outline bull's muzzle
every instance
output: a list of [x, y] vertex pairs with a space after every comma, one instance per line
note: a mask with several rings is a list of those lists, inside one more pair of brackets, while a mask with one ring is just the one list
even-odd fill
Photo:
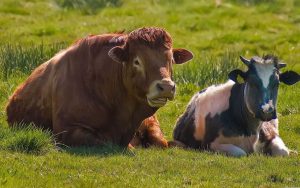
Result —
[[174, 82], [172, 80], [168, 79], [163, 79], [162, 81], [156, 84], [156, 86], [159, 92], [159, 95], [162, 97], [169, 98], [167, 99], [172, 100], [174, 99], [175, 91], [175, 87], [176, 87]]
[[161, 79], [163, 80], [153, 82], [150, 87], [147, 96], [147, 100], [149, 105], [153, 107], [161, 107], [165, 105], [167, 101], [168, 100], [172, 100], [174, 99], [176, 87], [174, 82], [171, 79], [167, 78]]

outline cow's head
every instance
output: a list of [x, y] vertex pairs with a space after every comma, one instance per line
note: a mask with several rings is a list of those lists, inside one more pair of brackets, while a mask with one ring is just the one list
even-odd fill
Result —
[[148, 103], [152, 107], [161, 107], [166, 104], [167, 100], [173, 100], [175, 93], [175, 84], [172, 79], [172, 65], [185, 63], [193, 58], [193, 54], [189, 51], [184, 49], [172, 49], [172, 40], [169, 34], [162, 29], [156, 28], [142, 28], [131, 32], [127, 37], [124, 45], [112, 48], [109, 52], [109, 56], [115, 61], [123, 64], [123, 76], [124, 82], [129, 91], [140, 100]]
[[248, 69], [247, 72], [237, 69], [229, 73], [229, 78], [233, 80], [233, 81], [237, 81], [237, 76], [239, 75], [243, 78], [245, 82], [244, 93], [244, 100], [249, 111], [257, 118], [263, 121], [268, 121], [276, 117], [276, 111], [277, 95], [278, 91], [279, 83], [282, 82], [288, 85], [292, 85], [296, 83], [300, 80], [300, 76], [296, 72], [290, 71], [280, 73], [279, 70], [287, 65], [286, 64], [279, 62], [277, 58], [271, 55], [267, 55], [262, 58], [258, 57], [254, 57], [249, 60], [245, 59], [244, 57], [240, 57], [243, 63], [247, 65]]

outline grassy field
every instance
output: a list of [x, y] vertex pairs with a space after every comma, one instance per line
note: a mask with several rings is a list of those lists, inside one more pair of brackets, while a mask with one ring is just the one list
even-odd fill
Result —
[[[183, 47], [192, 50], [196, 58], [187, 64], [175, 67], [175, 77], [178, 87], [176, 99], [159, 110], [158, 114], [161, 125], [167, 139], [172, 139], [172, 130], [177, 118], [185, 109], [186, 104], [194, 93], [207, 86], [225, 81], [229, 71], [236, 67], [246, 68], [238, 61], [239, 54], [248, 57], [270, 53], [278, 55], [288, 66], [285, 70], [293, 69], [300, 72], [300, 0], [224, 0], [218, 7], [214, 1], [206, 0], [164, 0], [93, 0], [0, 0], [0, 7], [0, 187], [131, 187], [267, 187], [300, 187], [300, 158], [297, 154], [286, 158], [273, 158], [255, 154], [241, 158], [232, 158], [211, 153], [191, 150], [173, 149], [160, 150], [155, 148], [130, 151], [110, 145], [102, 148], [65, 148], [55, 144], [51, 134], [32, 128], [10, 130], [6, 122], [5, 106], [9, 97], [17, 86], [26, 78], [35, 67], [77, 39], [87, 35], [125, 30], [130, 31], [138, 27], [149, 26], [164, 27], [173, 37], [175, 47]], [[289, 87], [282, 85], [279, 91], [278, 107], [281, 136], [289, 148], [300, 151], [300, 89], [299, 84]]]

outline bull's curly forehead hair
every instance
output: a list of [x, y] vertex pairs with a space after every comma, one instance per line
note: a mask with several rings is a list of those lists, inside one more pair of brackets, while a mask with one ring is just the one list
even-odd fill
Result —
[[172, 47], [172, 40], [170, 34], [165, 31], [164, 29], [160, 28], [153, 27], [145, 28], [145, 27], [133, 31], [130, 33], [129, 33], [127, 41], [132, 41], [145, 44], [146, 45], [152, 48], [165, 47], [163, 48], [171, 49]]

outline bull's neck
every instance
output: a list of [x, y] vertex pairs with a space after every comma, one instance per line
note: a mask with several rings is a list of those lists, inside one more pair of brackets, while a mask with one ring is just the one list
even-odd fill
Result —
[[[128, 76], [128, 71], [123, 63], [118, 63], [114, 62], [106, 67], [105, 77], [101, 76], [98, 78], [96, 77], [96, 81], [92, 82], [94, 84], [95, 92], [94, 92], [99, 100], [104, 104], [105, 104], [110, 108], [118, 109], [126, 106], [127, 114], [131, 112], [137, 114], [136, 109], [140, 109], [145, 114], [150, 114], [150, 117], [154, 113], [154, 109], [152, 109], [146, 102], [139, 99], [135, 96], [132, 90], [133, 84], [130, 76]], [[95, 72], [95, 76], [96, 75], [100, 73]]]
[[109, 65], [103, 66], [96, 65], [96, 63], [92, 64], [89, 72], [86, 73], [86, 78], [85, 82], [86, 86], [93, 98], [97, 99], [98, 101], [99, 102], [108, 107], [112, 107], [120, 104], [128, 95], [125, 88], [124, 87], [122, 75], [122, 65], [115, 62], [109, 62]]
[[231, 100], [230, 102], [233, 107], [233, 112], [235, 121], [241, 126], [243, 126], [244, 130], [247, 134], [256, 134], [259, 127], [261, 123], [261, 121], [255, 117], [255, 114], [248, 109], [245, 97], [245, 92], [246, 84], [244, 83], [242, 84], [236, 84], [234, 85], [232, 91], [233, 89]]

